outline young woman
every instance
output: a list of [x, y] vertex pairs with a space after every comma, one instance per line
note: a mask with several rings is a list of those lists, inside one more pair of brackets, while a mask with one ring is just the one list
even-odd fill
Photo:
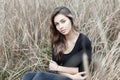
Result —
[[50, 38], [51, 36], [52, 50], [52, 60], [50, 61], [49, 68], [52, 71], [57, 71], [58, 73], [59, 74], [45, 72], [31, 73], [30, 72], [25, 75], [23, 80], [82, 80], [86, 79], [87, 76], [85, 70], [84, 72], [83, 59], [83, 53], [86, 53], [88, 57], [88, 61], [90, 65], [91, 59], [91, 52], [92, 48], [91, 47], [91, 43], [87, 36], [86, 36], [83, 34], [78, 32], [75, 27], [73, 20], [73, 17], [71, 12], [68, 8], [64, 7], [57, 7], [54, 11], [51, 17], [51, 24], [50, 28], [51, 32]]

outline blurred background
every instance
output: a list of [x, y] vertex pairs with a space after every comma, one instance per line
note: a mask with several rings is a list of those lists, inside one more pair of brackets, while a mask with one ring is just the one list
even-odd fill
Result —
[[89, 80], [120, 80], [120, 0], [0, 0], [0, 80], [21, 80], [23, 76], [24, 73], [28, 71], [48, 71], [48, 62], [51, 58], [51, 49], [50, 36], [49, 38], [50, 32], [50, 17], [54, 9], [55, 8], [59, 6], [65, 6], [69, 8], [72, 12], [74, 17], [75, 24], [81, 32], [88, 36], [90, 39], [92, 43], [93, 50], [92, 51], [93, 54], [92, 61], [90, 69], [91, 77]]

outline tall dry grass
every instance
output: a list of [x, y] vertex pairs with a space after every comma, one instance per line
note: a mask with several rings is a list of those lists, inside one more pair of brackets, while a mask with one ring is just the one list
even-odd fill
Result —
[[50, 52], [51, 52], [50, 40], [49, 36], [50, 30], [49, 31], [50, 21], [50, 16], [54, 8], [58, 6], [66, 6], [70, 8], [74, 15], [75, 19], [75, 23], [78, 28], [80, 31], [88, 36], [92, 42], [93, 52], [93, 58], [91, 66], [91, 80], [120, 80], [120, 0], [0, 0], [0, 56], [0, 80], [21, 80], [24, 73], [28, 71], [46, 71], [48, 67], [48, 62], [51, 58]]

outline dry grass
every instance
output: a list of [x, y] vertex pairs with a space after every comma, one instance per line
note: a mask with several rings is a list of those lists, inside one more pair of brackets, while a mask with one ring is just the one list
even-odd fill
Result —
[[[26, 71], [46, 71], [48, 63], [48, 60], [51, 60], [50, 53], [51, 52], [49, 34], [50, 16], [53, 10], [56, 6], [63, 6], [65, 5], [71, 9], [74, 15], [76, 24], [81, 31], [82, 32], [88, 36], [92, 42], [93, 52], [93, 61], [91, 65], [91, 71], [92, 77], [91, 75], [91, 80], [120, 80], [120, 0], [59, 0], [6, 0], [0, 0], [0, 56], [0, 80], [21, 80], [21, 79], [23, 75]], [[92, 68], [94, 63], [94, 71]]]

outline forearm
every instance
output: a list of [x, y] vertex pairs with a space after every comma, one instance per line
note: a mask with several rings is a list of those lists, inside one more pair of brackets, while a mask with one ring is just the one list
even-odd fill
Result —
[[79, 69], [76, 67], [70, 67], [58, 66], [57, 72], [58, 71], [59, 72], [71, 74], [75, 74], [79, 72]]
[[[73, 80], [84, 80], [84, 77], [81, 76], [80, 73], [74, 74], [74, 75], [66, 73], [63, 73], [59, 72], [59, 74], [70, 78]], [[77, 76], [77, 74], [78, 74], [78, 75]]]
[[49, 68], [50, 70], [55, 71], [62, 72], [62, 73], [75, 74], [79, 72], [79, 68], [75, 67], [66, 67], [58, 65], [56, 62], [52, 61], [50, 61]]

